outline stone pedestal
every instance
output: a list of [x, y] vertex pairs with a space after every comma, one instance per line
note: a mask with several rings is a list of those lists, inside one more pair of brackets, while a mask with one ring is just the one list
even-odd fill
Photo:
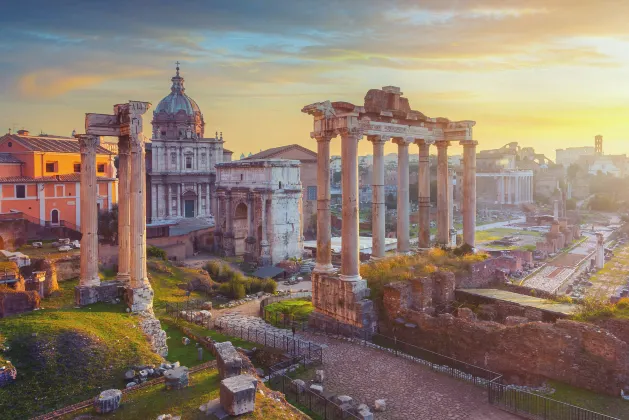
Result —
[[140, 312], [150, 310], [152, 310], [152, 306], [154, 293], [153, 289], [148, 284], [148, 286], [133, 288], [128, 288], [126, 292], [126, 301], [128, 306], [132, 312]]
[[96, 287], [76, 286], [75, 289], [75, 301], [78, 306], [84, 306], [99, 302], [98, 301], [98, 292]]
[[257, 262], [258, 259], [256, 253], [256, 243], [257, 241], [255, 237], [250, 236], [245, 239], [245, 247], [244, 262], [248, 263], [252, 263]]
[[170, 390], [173, 389], [182, 389], [188, 386], [189, 380], [189, 370], [186, 366], [181, 366], [176, 368], [164, 371], [164, 374], [166, 389]]
[[220, 400], [222, 408], [230, 415], [235, 416], [253, 412], [255, 408], [255, 401], [257, 385], [257, 379], [250, 375], [240, 375], [231, 378], [223, 379], [220, 385]]
[[219, 378], [224, 379], [239, 375], [242, 373], [243, 365], [243, 360], [240, 354], [233, 346], [231, 342], [227, 341], [228, 342], [217, 343], [215, 347], [217, 363], [217, 367], [219, 372]]
[[323, 329], [327, 325], [336, 327], [338, 323], [346, 324], [348, 332], [355, 331], [370, 334], [375, 331], [377, 318], [372, 301], [366, 298], [371, 293], [365, 280], [361, 280], [349, 282], [343, 280], [339, 275], [313, 272], [312, 277], [313, 290], [312, 295], [312, 301], [316, 311], [311, 314], [310, 322], [313, 327]]
[[102, 414], [109, 413], [115, 411], [119, 407], [122, 397], [122, 392], [117, 389], [111, 389], [101, 392], [94, 400], [93, 405], [96, 412]]

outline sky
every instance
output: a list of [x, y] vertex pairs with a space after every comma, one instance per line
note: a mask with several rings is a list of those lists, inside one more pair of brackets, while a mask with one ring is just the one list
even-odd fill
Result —
[[[238, 155], [294, 142], [315, 150], [316, 142], [309, 138], [313, 119], [299, 111], [304, 105], [325, 100], [341, 100], [362, 105], [367, 90], [390, 85], [399, 86], [412, 107], [430, 117], [444, 117], [454, 120], [475, 120], [474, 136], [481, 149], [495, 148], [516, 140], [554, 159], [556, 148], [593, 145], [595, 134], [604, 135], [604, 153], [629, 153], [629, 12], [629, 0], [487, 0], [483, 1], [447, 0], [288, 0], [96, 1], [66, 0], [44, 1], [21, 0], [7, 3], [0, 16], [0, 133], [12, 128], [61, 135], [84, 131], [85, 112], [111, 113], [113, 104], [132, 100], [150, 101], [154, 107], [169, 93], [176, 60], [180, 62], [187, 93], [200, 105], [206, 124], [206, 138], [221, 130], [227, 147]], [[360, 154], [371, 154], [371, 144], [365, 140], [359, 143]], [[333, 140], [332, 154], [340, 154], [340, 139]], [[150, 115], [145, 122], [146, 134], [150, 136]], [[385, 152], [395, 152], [396, 146], [388, 143]]]

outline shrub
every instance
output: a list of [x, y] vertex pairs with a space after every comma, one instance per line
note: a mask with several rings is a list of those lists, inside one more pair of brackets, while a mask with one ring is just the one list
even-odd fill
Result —
[[622, 310], [629, 309], [629, 298], [628, 298], [624, 297], [626, 298], [622, 298], [615, 304], [616, 308]]
[[147, 256], [149, 257], [161, 259], [165, 261], [167, 260], [167, 255], [166, 251], [160, 248], [150, 245], [147, 248]]
[[267, 278], [263, 280], [262, 285], [262, 291], [273, 294], [276, 293], [277, 289], [277, 282], [271, 278]]

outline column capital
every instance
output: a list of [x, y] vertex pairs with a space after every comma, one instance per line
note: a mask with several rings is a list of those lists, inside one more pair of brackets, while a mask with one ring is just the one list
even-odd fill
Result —
[[96, 147], [100, 145], [101, 137], [92, 135], [83, 134], [78, 136], [78, 139], [81, 153], [96, 153]]
[[357, 127], [350, 128], [344, 127], [346, 128], [340, 128], [336, 130], [335, 131], [342, 137], [354, 137], [359, 141], [364, 135], [364, 131]]
[[133, 115], [134, 116], [138, 116], [138, 117], [146, 113], [151, 107], [152, 106], [150, 102], [136, 101], [129, 101], [129, 104], [128, 108], [129, 114]]
[[399, 146], [404, 146], [408, 147], [415, 140], [411, 137], [392, 137], [392, 141], [393, 143], [398, 145]]
[[459, 142], [459, 144], [465, 148], [471, 147], [475, 147], [478, 145], [478, 141], [474, 140], [464, 140]]
[[367, 140], [375, 144], [378, 143], [384, 144], [385, 143], [391, 139], [391, 136], [383, 135], [367, 135]]
[[438, 149], [450, 147], [451, 143], [449, 140], [437, 140], [436, 142], [435, 140], [435, 145], [436, 145]]
[[434, 143], [435, 142], [431, 140], [415, 138], [413, 142], [413, 143], [417, 145], [421, 148], [424, 147], [428, 147]]
[[336, 137], [337, 133], [333, 130], [325, 130], [327, 131], [317, 132], [312, 132], [310, 133], [310, 137], [318, 142], [330, 142], [332, 138]]

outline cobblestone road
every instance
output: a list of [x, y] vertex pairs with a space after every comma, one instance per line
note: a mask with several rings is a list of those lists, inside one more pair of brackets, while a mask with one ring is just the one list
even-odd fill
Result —
[[382, 413], [375, 413], [375, 419], [400, 420], [516, 420], [520, 418], [488, 405], [486, 392], [480, 388], [431, 371], [425, 367], [382, 351], [364, 347], [359, 344], [306, 333], [301, 335], [308, 340], [326, 345], [323, 354], [325, 378], [324, 385], [325, 391], [348, 395], [362, 403], [373, 406], [375, 399], [387, 399], [387, 410]]

